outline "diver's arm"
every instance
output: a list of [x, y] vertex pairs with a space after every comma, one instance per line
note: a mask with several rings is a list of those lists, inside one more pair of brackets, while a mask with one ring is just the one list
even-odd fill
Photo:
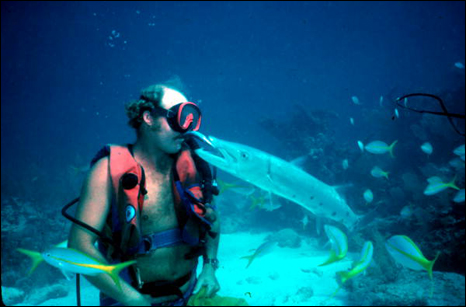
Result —
[[[102, 158], [93, 167], [90, 171], [84, 183], [82, 190], [79, 204], [77, 208], [76, 215], [77, 219], [100, 231], [103, 229], [110, 209], [111, 197], [111, 181], [108, 170], [109, 158]], [[148, 305], [146, 299], [134, 288], [120, 277], [121, 290], [108, 274], [99, 274], [95, 276], [85, 276], [88, 281], [107, 295], [126, 305]], [[96, 247], [95, 243], [97, 239], [97, 235], [86, 229], [76, 224], [73, 224], [70, 231], [68, 247], [76, 249], [85, 253], [103, 263], [108, 264], [108, 262]]]
[[[218, 212], [215, 212], [215, 219], [212, 223], [212, 226], [211, 231], [218, 234], [217, 235], [214, 239], [208, 234], [207, 233], [206, 240], [206, 257], [210, 259], [216, 259], [217, 257], [217, 253], [219, 244], [220, 236], [220, 220]], [[203, 270], [204, 269], [208, 268], [206, 267], [213, 268], [212, 264], [204, 264]], [[209, 208], [208, 210], [213, 210]]]
[[[215, 271], [216, 267], [210, 262], [203, 261], [204, 263], [201, 274], [199, 275], [198, 280], [194, 289], [194, 293], [197, 293], [202, 287], [206, 287], [205, 295], [208, 297], [212, 297], [220, 290], [220, 286], [217, 280], [215, 275]], [[212, 227], [211, 231], [217, 233], [218, 236], [212, 237], [208, 234], [206, 237], [206, 254], [205, 256], [209, 259], [216, 259], [219, 242], [220, 232], [220, 221], [217, 215], [212, 216], [209, 207], [206, 217], [212, 222]]]

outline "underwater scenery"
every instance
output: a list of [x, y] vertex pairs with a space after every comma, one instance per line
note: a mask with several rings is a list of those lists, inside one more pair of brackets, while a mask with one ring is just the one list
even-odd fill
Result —
[[465, 1], [334, 2], [326, 1], [203, 2], [199, 1], [43, 2], [1, 1], [1, 267], [2, 303], [9, 306], [134, 306], [465, 306]]

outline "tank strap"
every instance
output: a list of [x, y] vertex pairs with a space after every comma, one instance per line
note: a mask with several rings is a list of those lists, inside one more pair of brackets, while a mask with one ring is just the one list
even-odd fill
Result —
[[143, 236], [141, 243], [136, 249], [130, 250], [130, 254], [145, 254], [162, 247], [169, 247], [182, 244], [184, 243], [181, 229], [175, 228], [164, 231], [148, 235]]

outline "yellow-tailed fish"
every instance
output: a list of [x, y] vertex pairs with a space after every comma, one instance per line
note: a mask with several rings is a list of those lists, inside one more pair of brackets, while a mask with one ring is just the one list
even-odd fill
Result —
[[460, 156], [463, 155], [464, 157], [465, 153], [465, 144], [461, 145], [454, 149], [453, 153], [456, 155]]
[[344, 170], [348, 169], [349, 165], [348, 159], [344, 159], [342, 162], [342, 167]]
[[306, 213], [301, 221], [303, 226], [303, 229], [304, 231], [309, 222], [309, 218], [308, 217]]
[[400, 210], [400, 215], [402, 219], [409, 220], [413, 215], [414, 206], [411, 204], [408, 205], [403, 207], [401, 211]]
[[432, 154], [433, 150], [433, 149], [432, 145], [428, 142], [426, 142], [421, 145], [421, 150], [428, 155]]
[[[30, 276], [35, 270], [38, 266], [40, 264], [44, 261], [44, 258], [43, 258], [41, 253], [39, 252], [24, 249], [20, 248], [17, 248], [16, 250], [30, 257], [32, 261], [32, 264], [27, 276]], [[67, 240], [53, 246], [56, 247], [66, 248], [68, 244]], [[64, 274], [66, 278], [68, 278], [68, 274]]]
[[360, 147], [361, 152], [364, 152], [364, 146], [363, 142], [358, 140], [357, 142], [359, 149]]
[[454, 202], [458, 203], [465, 202], [465, 189], [464, 188], [460, 190], [459, 190], [455, 196], [453, 200]]
[[388, 152], [390, 153], [391, 157], [395, 157], [393, 153], [394, 146], [397, 144], [398, 140], [396, 140], [390, 145], [386, 144], [385, 142], [379, 141], [374, 141], [364, 146], [364, 149], [369, 152], [373, 154], [384, 154]]
[[388, 181], [389, 177], [388, 179], [389, 172], [383, 171], [380, 167], [376, 166], [374, 166], [371, 171], [371, 175], [376, 178], [378, 178], [385, 177]]
[[359, 100], [358, 97], [354, 96], [351, 97], [351, 98], [354, 104], [358, 105], [362, 105], [361, 104]]
[[461, 145], [454, 149], [453, 153], [458, 156], [464, 161], [465, 161], [465, 144]]
[[465, 69], [465, 65], [463, 63], [459, 62], [455, 62], [454, 66], [459, 69]]
[[373, 200], [374, 196], [373, 198], [373, 192], [369, 189], [367, 189], [363, 194], [363, 196], [366, 202], [366, 205], [370, 204]]
[[385, 245], [387, 250], [390, 254], [395, 260], [397, 262], [408, 268], [415, 270], [426, 270], [428, 273], [431, 280], [432, 278], [432, 271], [434, 264], [438, 257], [439, 253], [436, 256], [434, 260], [430, 261], [425, 258], [421, 251], [413, 241], [409, 237], [402, 235], [395, 235], [386, 241]]
[[108, 274], [118, 286], [120, 286], [118, 276], [121, 270], [136, 263], [135, 260], [113, 265], [107, 265], [84, 253], [71, 248], [57, 247], [53, 247], [41, 253], [19, 248], [16, 250], [32, 258], [33, 264], [29, 273], [30, 274], [34, 271], [41, 262], [44, 261], [53, 266], [58, 268], [64, 272], [64, 274], [69, 273], [88, 275], [93, 276], [102, 273]]
[[461, 157], [457, 157], [455, 158], [454, 158], [449, 161], [449, 165], [455, 168], [455, 169], [465, 171], [463, 170], [465, 167], [465, 163], [464, 159], [459, 158]]
[[246, 268], [248, 268], [255, 259], [260, 257], [263, 256], [268, 253], [272, 250], [276, 243], [276, 241], [270, 240], [269, 240], [260, 245], [254, 252], [252, 255], [246, 256], [241, 257], [240, 259], [247, 259], [248, 261]]
[[73, 176], [77, 176], [80, 175], [85, 174], [90, 170], [90, 166], [89, 165], [77, 166], [71, 165], [69, 166], [70, 172]]
[[218, 184], [219, 188], [219, 194], [221, 194], [226, 191], [228, 190], [232, 190], [240, 194], [244, 194], [248, 195], [253, 193], [255, 191], [251, 188], [249, 188], [243, 185], [235, 183], [228, 183], [219, 179], [217, 179]]
[[359, 260], [354, 263], [350, 271], [341, 271], [337, 272], [340, 279], [340, 284], [344, 284], [348, 280], [364, 272], [370, 264], [372, 259], [373, 253], [373, 245], [371, 241], [366, 241], [362, 249]]
[[372, 260], [373, 252], [373, 245], [371, 241], [366, 241], [364, 244], [358, 261], [354, 262], [350, 271], [341, 271], [337, 272], [337, 281], [339, 286], [336, 290], [331, 297], [334, 297], [341, 288], [344, 283], [348, 280], [362, 273], [367, 269], [370, 264]]
[[250, 210], [252, 210], [256, 208], [257, 207], [262, 208], [260, 209], [264, 208], [266, 200], [265, 196], [263, 195], [258, 196], [260, 197], [255, 197], [252, 195], [250, 195], [249, 198], [251, 199], [252, 203], [249, 209]]
[[348, 250], [347, 237], [345, 233], [338, 228], [330, 225], [324, 225], [324, 229], [328, 237], [331, 244], [331, 248], [329, 258], [323, 263], [318, 266], [323, 266], [342, 260], [346, 255]]
[[433, 195], [438, 193], [448, 188], [452, 188], [457, 190], [461, 190], [456, 186], [455, 182], [456, 178], [456, 174], [455, 176], [450, 182], [446, 183], [440, 178], [436, 176], [431, 177], [427, 179], [428, 183], [428, 185], [424, 191], [425, 196], [426, 195]]

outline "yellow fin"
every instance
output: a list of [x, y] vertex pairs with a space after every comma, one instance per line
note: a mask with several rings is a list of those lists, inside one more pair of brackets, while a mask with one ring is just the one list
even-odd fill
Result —
[[323, 266], [339, 261], [343, 259], [345, 257], [339, 257], [338, 255], [334, 254], [336, 253], [332, 250], [331, 249], [329, 258], [323, 263], [317, 266]]
[[32, 261], [32, 264], [28, 274], [29, 277], [35, 270], [41, 262], [45, 260], [43, 258], [41, 254], [41, 253], [33, 251], [20, 248], [15, 249], [19, 252], [24, 254], [30, 257]]

